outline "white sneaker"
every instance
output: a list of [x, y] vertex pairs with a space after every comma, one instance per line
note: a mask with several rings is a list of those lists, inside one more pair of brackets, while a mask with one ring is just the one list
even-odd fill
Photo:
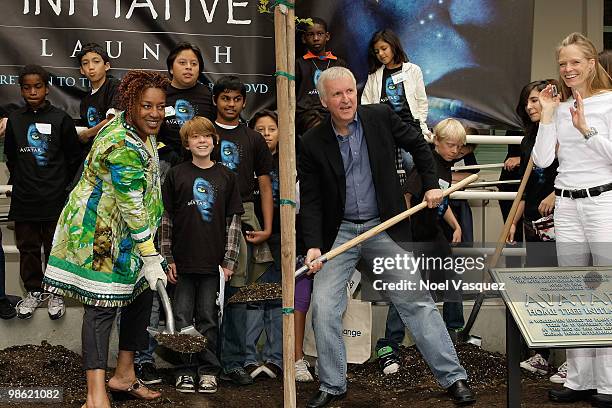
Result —
[[176, 379], [175, 388], [177, 392], [184, 393], [195, 393], [195, 385], [193, 377], [189, 375], [184, 375], [180, 376]]
[[295, 380], [298, 382], [312, 382], [315, 380], [309, 370], [309, 363], [303, 358], [295, 362]]
[[65, 307], [64, 301], [62, 296], [52, 294], [48, 294], [48, 313], [51, 320], [56, 320], [61, 318], [65, 313], [66, 308]]
[[551, 376], [549, 379], [551, 382], [561, 384], [565, 383], [567, 375], [567, 362], [564, 362], [558, 369], [557, 373]]
[[530, 372], [539, 374], [544, 375], [548, 373], [549, 367], [548, 361], [543, 358], [540, 354], [535, 354], [535, 355], [524, 361], [520, 363], [520, 367]]
[[202, 375], [199, 380], [198, 391], [200, 393], [215, 393], [217, 390], [217, 381], [215, 376], [213, 375]]
[[16, 307], [17, 311], [17, 317], [21, 319], [27, 319], [31, 318], [36, 308], [38, 308], [42, 302], [46, 299], [41, 292], [28, 292], [27, 296], [23, 300], [19, 301]]

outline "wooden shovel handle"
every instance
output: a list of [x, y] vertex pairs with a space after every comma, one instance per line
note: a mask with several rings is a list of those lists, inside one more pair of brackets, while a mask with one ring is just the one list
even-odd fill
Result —
[[[419, 204], [393, 217], [352, 239], [322, 255], [315, 260], [316, 261], [326, 262], [349, 249], [378, 234], [412, 215], [417, 212], [427, 207], [427, 203], [424, 201]], [[445, 197], [475, 181], [479, 178], [476, 174], [473, 174], [443, 191], [443, 197]], [[309, 270], [308, 266], [304, 265], [294, 273], [296, 278]]]

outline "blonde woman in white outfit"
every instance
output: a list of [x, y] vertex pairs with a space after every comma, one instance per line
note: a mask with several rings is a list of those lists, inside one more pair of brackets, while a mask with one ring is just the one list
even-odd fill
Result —
[[[560, 78], [559, 96], [553, 96], [553, 87], [549, 84], [539, 95], [542, 107], [541, 120], [532, 156], [537, 167], [547, 167], [553, 162], [556, 153], [559, 162], [558, 173], [555, 182], [556, 199], [555, 212], [555, 227], [559, 266], [587, 266], [592, 255], [593, 265], [612, 265], [612, 91], [612, 81], [598, 61], [596, 49], [589, 39], [578, 33], [573, 33], [564, 39], [557, 50]], [[549, 397], [552, 401], [569, 402], [591, 399], [595, 407], [612, 407], [612, 348], [567, 350], [567, 379], [562, 390], [549, 390]]]
[[[369, 74], [361, 99], [362, 104], [386, 103], [396, 112], [405, 123], [419, 128], [426, 137], [432, 136], [426, 124], [428, 112], [428, 102], [422, 72], [419, 66], [409, 62], [400, 40], [394, 32], [388, 29], [384, 29], [373, 34], [368, 47], [368, 58]], [[404, 168], [407, 174], [413, 166], [412, 157], [406, 152], [401, 150], [401, 158]]]

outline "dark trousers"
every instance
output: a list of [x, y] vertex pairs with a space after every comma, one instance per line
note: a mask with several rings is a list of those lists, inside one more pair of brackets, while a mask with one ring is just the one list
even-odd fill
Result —
[[[110, 333], [119, 307], [101, 307], [84, 305], [84, 312], [82, 330], [82, 353], [85, 370], [98, 369], [106, 369], [107, 367]], [[137, 351], [147, 348], [149, 338], [146, 329], [149, 323], [152, 304], [153, 294], [151, 290], [146, 290], [130, 304], [121, 308], [119, 330], [119, 351]]]
[[36, 222], [15, 222], [15, 233], [16, 245], [20, 254], [20, 275], [25, 288], [29, 292], [41, 292], [43, 273], [43, 261], [41, 258], [41, 248], [44, 248], [44, 264], [46, 265], [50, 254], [54, 232], [56, 227], [56, 221]]
[[0, 229], [0, 299], [2, 299], [6, 297], [6, 293], [5, 272], [5, 254], [2, 245], [2, 233]]
[[199, 353], [181, 355], [183, 366], [176, 369], [176, 376], [187, 375], [194, 376], [196, 369], [198, 375], [218, 375], [220, 371], [220, 363], [216, 353], [217, 349], [219, 327], [218, 326], [218, 309], [216, 303], [216, 295], [219, 289], [219, 274], [180, 274], [174, 292], [174, 309], [176, 331], [193, 324], [197, 331], [208, 339], [206, 350]]

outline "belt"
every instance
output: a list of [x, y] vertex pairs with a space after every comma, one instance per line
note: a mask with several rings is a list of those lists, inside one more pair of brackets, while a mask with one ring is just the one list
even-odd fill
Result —
[[604, 192], [612, 190], [612, 183], [605, 184], [587, 189], [568, 190], [555, 188], [555, 195], [558, 196], [569, 197], [567, 198], [575, 199], [591, 197], [600, 195]]
[[361, 220], [345, 219], [342, 220], [345, 221], [356, 224], [363, 224], [375, 219], [379, 217], [373, 217], [373, 218]]

